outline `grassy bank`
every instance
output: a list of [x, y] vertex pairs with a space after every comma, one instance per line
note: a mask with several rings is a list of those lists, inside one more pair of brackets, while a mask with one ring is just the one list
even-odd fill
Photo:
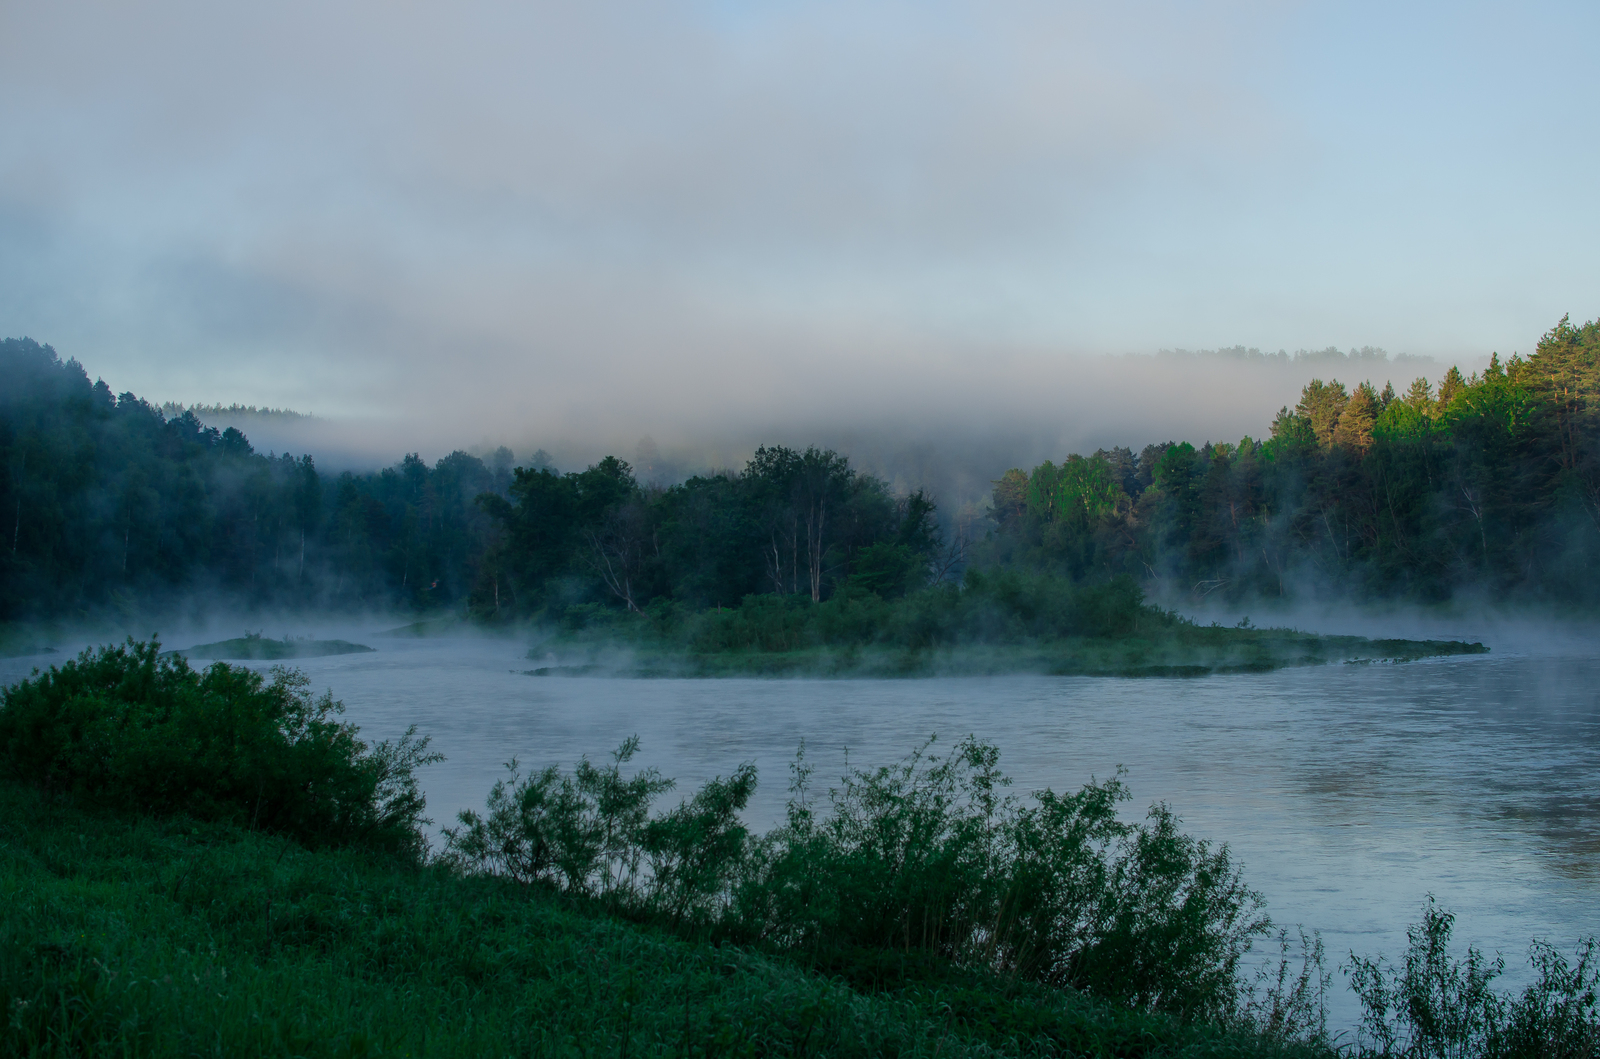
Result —
[[1600, 953], [1591, 939], [1572, 955], [1537, 941], [1530, 952], [1536, 980], [1518, 996], [1491, 987], [1502, 965], [1474, 950], [1455, 955], [1449, 914], [1429, 903], [1401, 966], [1350, 956], [1349, 978], [1364, 1008], [1364, 1035], [1337, 1048], [1326, 1039], [1322, 999], [1329, 984], [1319, 941], [1285, 946], [1278, 973], [1249, 981], [1240, 961], [1272, 928], [1228, 849], [1187, 835], [1164, 804], [1132, 823], [1116, 810], [1130, 795], [1120, 775], [1064, 794], [1009, 795], [996, 748], [970, 738], [936, 754], [932, 742], [894, 765], [851, 770], [825, 792], [812, 790], [803, 753], [796, 758], [784, 823], [759, 836], [740, 821], [758, 777], [748, 764], [658, 811], [671, 781], [628, 765], [639, 743], [629, 738], [606, 763], [512, 771], [489, 791], [484, 812], [463, 812], [439, 852], [426, 849], [416, 769], [437, 759], [413, 736], [369, 746], [290, 670], [265, 675], [219, 663], [201, 673], [145, 644], [96, 650], [4, 692], [0, 723], [0, 1055], [705, 1056], [1594, 1056], [1600, 1053]]
[[0, 1053], [43, 1055], [503, 1056], [918, 1055], [1312, 1055], [1314, 1050], [1273, 1044], [1257, 1036], [1121, 1010], [1063, 991], [992, 981], [932, 961], [888, 958], [820, 971], [745, 949], [694, 942], [628, 923], [540, 888], [489, 877], [468, 877], [358, 850], [310, 850], [291, 840], [193, 820], [87, 812], [8, 782], [0, 792], [0, 1003], [5, 1013]]

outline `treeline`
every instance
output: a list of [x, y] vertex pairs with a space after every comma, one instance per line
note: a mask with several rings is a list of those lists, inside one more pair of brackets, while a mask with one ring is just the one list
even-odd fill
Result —
[[1437, 386], [1420, 377], [1405, 391], [1313, 379], [1294, 408], [1282, 408], [1264, 441], [1150, 445], [1137, 455], [1125, 447], [1009, 471], [995, 485], [992, 513], [997, 525], [978, 561], [1047, 569], [1081, 580], [1125, 574], [1197, 596], [1282, 597], [1309, 590], [1357, 597], [1442, 601], [1467, 590], [1499, 601], [1510, 597], [1588, 606], [1600, 599], [1593, 574], [1600, 546], [1600, 320], [1576, 327], [1564, 318], [1527, 358], [1493, 359], [1485, 372], [1466, 377], [1452, 367]]
[[832, 451], [761, 447], [742, 470], [704, 474], [667, 488], [639, 483], [627, 463], [611, 456], [580, 472], [517, 466], [506, 448], [486, 460], [458, 451], [430, 465], [413, 454], [379, 473], [323, 475], [309, 456], [261, 455], [236, 427], [220, 431], [89, 379], [82, 366], [29, 339], [0, 341], [0, 620], [78, 616], [111, 610], [158, 609], [213, 591], [240, 605], [452, 609], [483, 619], [563, 616], [572, 608], [721, 610], [765, 594], [816, 603], [841, 595], [896, 600], [961, 576], [965, 567], [1003, 568], [1091, 585], [1127, 578], [1170, 596], [1289, 597], [1309, 591], [1435, 603], [1466, 591], [1583, 606], [1600, 602], [1600, 585], [1590, 575], [1600, 551], [1600, 321], [1574, 327], [1564, 318], [1526, 359], [1517, 357], [1467, 378], [1454, 368], [1436, 386], [1419, 378], [1406, 391], [1312, 380], [1295, 409], [1282, 408], [1265, 440], [1112, 449], [1006, 472], [996, 483], [987, 539], [946, 545], [930, 495], [900, 496]]
[[464, 609], [486, 619], [601, 604], [635, 611], [664, 598], [697, 608], [738, 604], [746, 595], [772, 593], [822, 599], [847, 581], [891, 597], [925, 582], [940, 550], [933, 500], [920, 493], [901, 498], [833, 452], [763, 447], [743, 471], [704, 475], [668, 489], [641, 486], [627, 463], [611, 457], [581, 472], [513, 467], [511, 451], [501, 448], [488, 461], [457, 451], [430, 466], [414, 454], [375, 474], [322, 474], [310, 456], [262, 455], [237, 428], [207, 428], [189, 408], [173, 416], [130, 393], [115, 395], [102, 380], [91, 384], [82, 366], [29, 339], [0, 341], [0, 506], [8, 532], [0, 553], [0, 620], [78, 616], [119, 609], [160, 609], [207, 592], [244, 604], [362, 608]]
[[0, 618], [16, 620], [170, 606], [201, 593], [218, 592], [245, 603], [426, 606], [452, 603], [470, 590], [493, 535], [493, 524], [474, 498], [510, 486], [510, 452], [487, 462], [458, 451], [429, 467], [414, 455], [375, 475], [322, 475], [310, 456], [258, 454], [240, 430], [208, 428], [189, 411], [171, 418], [131, 393], [115, 395], [103, 380], [92, 384], [77, 361], [62, 362], [50, 347], [26, 339], [0, 341], [0, 506], [5, 532], [0, 551]]

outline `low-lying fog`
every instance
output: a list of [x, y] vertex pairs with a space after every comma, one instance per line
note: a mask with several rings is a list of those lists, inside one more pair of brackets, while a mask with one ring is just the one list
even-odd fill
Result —
[[[1334, 965], [1349, 953], [1403, 952], [1405, 930], [1430, 892], [1461, 917], [1458, 937], [1507, 954], [1514, 982], [1528, 941], [1538, 935], [1566, 944], [1600, 929], [1600, 668], [1590, 627], [1518, 621], [1491, 615], [1374, 617], [1353, 612], [1296, 623], [1321, 630], [1483, 640], [1492, 654], [1391, 665], [1347, 665], [1187, 680], [1024, 677], [946, 680], [647, 680], [528, 677], [526, 635], [407, 638], [383, 635], [405, 618], [346, 622], [251, 619], [251, 631], [347, 639], [377, 648], [374, 653], [298, 660], [317, 688], [330, 688], [369, 738], [390, 738], [415, 723], [447, 757], [423, 776], [434, 821], [448, 825], [460, 809], [479, 806], [508, 758], [533, 766], [604, 755], [632, 733], [643, 738], [639, 762], [678, 779], [680, 794], [749, 760], [760, 766], [762, 784], [747, 817], [759, 829], [777, 822], [787, 795], [788, 767], [802, 741], [820, 786], [849, 764], [874, 765], [897, 759], [935, 733], [945, 746], [969, 733], [997, 743], [1019, 794], [1047, 786], [1061, 791], [1126, 766], [1138, 813], [1155, 800], [1171, 803], [1194, 833], [1231, 844], [1278, 922], [1321, 930]], [[163, 635], [173, 648], [240, 634], [242, 625], [225, 619]], [[1333, 1024], [1350, 1025], [1358, 1013], [1341, 986], [1333, 997]], [[0, 660], [0, 681], [16, 680], [46, 658]]]

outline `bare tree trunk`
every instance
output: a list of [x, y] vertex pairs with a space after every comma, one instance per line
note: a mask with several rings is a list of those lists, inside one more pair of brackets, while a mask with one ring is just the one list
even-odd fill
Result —
[[628, 609], [635, 613], [642, 613], [634, 600], [631, 590], [631, 579], [626, 568], [627, 555], [619, 555], [619, 561], [614, 563], [604, 544], [598, 536], [591, 534], [591, 546], [598, 561], [597, 566], [602, 578], [613, 594], [624, 601]]
[[807, 521], [809, 585], [813, 602], [820, 602], [820, 583], [822, 571], [822, 546], [826, 517], [826, 499], [822, 498], [809, 512]]
[[1476, 521], [1480, 532], [1480, 541], [1486, 572], [1488, 565], [1486, 535], [1483, 519], [1483, 515], [1478, 497], [1467, 487], [1463, 486], [1462, 490], [1470, 512]]

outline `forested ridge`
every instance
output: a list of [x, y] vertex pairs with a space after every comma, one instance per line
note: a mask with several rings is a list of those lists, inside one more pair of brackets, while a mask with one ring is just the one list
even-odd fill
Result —
[[158, 406], [90, 379], [82, 366], [27, 338], [0, 342], [0, 545], [0, 619], [19, 620], [158, 610], [211, 594], [233, 605], [462, 612], [483, 620], [738, 607], [749, 597], [785, 596], [799, 606], [847, 597], [897, 599], [934, 585], [960, 583], [968, 570], [1091, 586], [1113, 582], [1156, 587], [1164, 597], [1276, 598], [1333, 593], [1356, 599], [1448, 600], [1465, 592], [1493, 600], [1592, 606], [1599, 595], [1590, 575], [1600, 551], [1600, 321], [1575, 327], [1565, 319], [1540, 339], [1536, 351], [1465, 378], [1453, 367], [1437, 384], [1419, 378], [1405, 391], [1313, 379], [1295, 407], [1280, 410], [1265, 440], [1110, 449], [1004, 473], [995, 484], [990, 524], [971, 534], [942, 525], [931, 495], [899, 495], [831, 450], [761, 447], [742, 470], [703, 474], [669, 487], [638, 482], [626, 461], [609, 457], [582, 471], [516, 465], [505, 448], [485, 459], [457, 451], [430, 465], [413, 454], [375, 474], [322, 474], [310, 456], [261, 455], [240, 430], [208, 428], [192, 411]]
[[997, 526], [984, 551], [988, 562], [1052, 568], [1076, 578], [1127, 574], [1161, 582], [1181, 593], [1237, 599], [1335, 593], [1351, 598], [1439, 602], [1466, 592], [1488, 600], [1592, 605], [1598, 597], [1593, 575], [1600, 548], [1600, 320], [1576, 327], [1564, 318], [1526, 359], [1517, 356], [1467, 377], [1451, 367], [1437, 385], [1416, 378], [1404, 394], [1365, 381], [1348, 388], [1336, 380], [1311, 380], [1295, 408], [1281, 408], [1266, 439], [1228, 443], [1148, 445], [1139, 455], [1120, 448], [1006, 473], [995, 487], [993, 514]]

